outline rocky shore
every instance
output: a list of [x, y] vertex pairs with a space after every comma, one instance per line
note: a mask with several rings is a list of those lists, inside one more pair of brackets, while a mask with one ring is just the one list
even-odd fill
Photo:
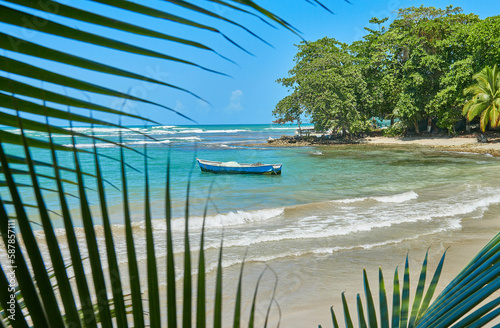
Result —
[[489, 154], [496, 157], [500, 157], [500, 134], [489, 134], [484, 137], [480, 134], [463, 135], [451, 137], [443, 135], [399, 137], [368, 136], [350, 139], [307, 136], [308, 137], [283, 136], [278, 139], [269, 139], [266, 143], [258, 144], [258, 146], [283, 147], [325, 146], [347, 145], [364, 144], [390, 146], [399, 146], [408, 145], [428, 147], [438, 150]]

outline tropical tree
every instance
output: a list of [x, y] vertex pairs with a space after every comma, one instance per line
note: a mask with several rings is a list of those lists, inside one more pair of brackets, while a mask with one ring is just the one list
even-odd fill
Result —
[[[393, 52], [401, 65], [399, 70], [402, 89], [397, 107], [402, 119], [412, 125], [417, 133], [420, 133], [420, 121], [427, 121], [427, 131], [430, 132], [434, 120], [439, 122], [439, 127], [453, 128], [458, 118], [456, 107], [450, 107], [450, 101], [446, 102], [447, 98], [443, 97], [442, 91], [450, 85], [450, 75], [453, 77], [457, 75], [457, 68], [462, 69], [463, 65], [453, 65], [459, 61], [465, 59], [464, 52], [460, 50], [458, 45], [452, 41], [457, 30], [464, 29], [478, 21], [478, 17], [473, 14], [463, 14], [462, 9], [458, 7], [449, 6], [445, 9], [421, 6], [401, 9], [396, 20], [392, 23], [387, 34], [395, 33], [391, 40], [397, 41], [393, 44]], [[455, 111], [455, 115], [442, 115], [443, 106], [446, 110]]]
[[367, 107], [370, 108], [371, 116], [374, 117], [384, 118], [393, 113], [400, 91], [400, 83], [396, 83], [397, 79], [396, 75], [399, 65], [395, 65], [390, 50], [390, 42], [387, 42], [387, 29], [383, 24], [387, 22], [388, 17], [382, 19], [374, 18], [370, 19], [369, 23], [378, 25], [377, 29], [365, 27], [368, 34], [363, 37], [363, 40], [353, 42], [350, 48], [354, 54], [356, 64], [359, 65], [367, 86], [367, 90], [369, 94]]
[[497, 44], [500, 40], [500, 16], [496, 15], [497, 16], [488, 17], [483, 20], [479, 20], [466, 28], [457, 30], [454, 50], [455, 52], [460, 48], [466, 56], [472, 58], [472, 67], [474, 72], [479, 72], [486, 66], [492, 66], [497, 65], [500, 61], [500, 50], [496, 47], [491, 47], [491, 44]]
[[282, 124], [287, 123], [292, 123], [296, 122], [299, 129], [302, 122], [302, 119], [304, 112], [303, 106], [301, 105], [297, 95], [295, 92], [290, 95], [286, 97], [279, 101], [272, 113], [277, 119], [274, 123]]
[[470, 121], [480, 114], [480, 126], [482, 131], [484, 132], [489, 122], [492, 128], [498, 127], [500, 120], [500, 73], [496, 64], [493, 68], [487, 66], [480, 72], [473, 76], [477, 83], [464, 90], [464, 95], [472, 95], [472, 99], [467, 102], [463, 108], [463, 114]]
[[[368, 95], [365, 82], [362, 75], [360, 66], [355, 64], [355, 59], [347, 45], [330, 38], [324, 38], [313, 42], [303, 42], [297, 46], [299, 50], [295, 57], [296, 65], [289, 72], [289, 77], [278, 79], [277, 82], [293, 90], [289, 100], [284, 100], [277, 105], [274, 113], [279, 113], [282, 107], [293, 99], [298, 107], [302, 106], [307, 116], [309, 116], [316, 129], [323, 131], [329, 130], [341, 132], [343, 136], [364, 131], [368, 126], [365, 111], [368, 101]], [[293, 106], [284, 106], [289, 111], [296, 111]]]

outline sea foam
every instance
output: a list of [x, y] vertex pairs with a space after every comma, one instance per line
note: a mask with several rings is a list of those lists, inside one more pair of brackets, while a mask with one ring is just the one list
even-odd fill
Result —
[[390, 203], [401, 203], [418, 198], [418, 194], [414, 191], [411, 191], [398, 194], [385, 196], [361, 197], [346, 199], [335, 200], [331, 202], [334, 202], [347, 204], [351, 203], [362, 202], [368, 200], [375, 200], [379, 202]]
[[[283, 214], [285, 208], [275, 208], [273, 209], [265, 209], [253, 211], [241, 211], [231, 212], [224, 214], [219, 214], [205, 217], [205, 229], [243, 225], [256, 222], [269, 220]], [[203, 224], [203, 217], [189, 217], [189, 228], [193, 230], [198, 230], [202, 228]], [[172, 231], [184, 231], [185, 227], [185, 218], [177, 218], [172, 220]], [[166, 230], [165, 219], [155, 219], [153, 222], [153, 228], [156, 230]], [[145, 224], [143, 221], [138, 223], [141, 228], [145, 228]]]

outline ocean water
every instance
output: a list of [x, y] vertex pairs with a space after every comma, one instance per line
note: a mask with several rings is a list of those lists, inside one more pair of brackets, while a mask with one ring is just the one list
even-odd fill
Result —
[[[73, 128], [79, 132], [99, 136], [131, 147], [126, 152], [129, 197], [134, 226], [134, 235], [142, 272], [145, 272], [144, 235], [144, 152], [147, 147], [154, 234], [160, 267], [165, 264], [165, 231], [164, 206], [167, 162], [170, 161], [174, 240], [178, 265], [182, 263], [187, 187], [189, 182], [189, 226], [196, 263], [204, 210], [207, 206], [205, 245], [207, 253], [207, 271], [212, 277], [216, 269], [218, 252], [222, 239], [224, 247], [223, 266], [227, 271], [226, 282], [230, 290], [237, 280], [239, 265], [244, 261], [250, 269], [247, 279], [256, 281], [263, 267], [268, 266], [280, 277], [281, 301], [285, 310], [301, 308], [290, 299], [305, 296], [297, 293], [310, 283], [312, 263], [358, 250], [377, 250], [388, 246], [397, 247], [432, 236], [436, 239], [461, 231], [464, 221], [480, 220], [488, 213], [499, 214], [500, 194], [500, 159], [481, 154], [443, 152], [421, 148], [392, 148], [364, 145], [351, 145], [331, 147], [266, 147], [266, 139], [294, 134], [295, 126], [263, 125], [238, 125], [204, 126], [187, 126], [133, 127], [121, 130], [114, 128]], [[126, 264], [126, 249], [123, 223], [119, 157], [119, 146], [102, 142], [97, 145], [102, 158], [102, 167], [107, 180], [108, 206], [111, 213], [119, 263]], [[194, 161], [198, 158], [217, 161], [283, 163], [282, 176], [225, 175], [202, 172]], [[95, 181], [89, 177], [86, 181], [93, 210], [96, 214], [96, 229], [100, 246], [104, 247], [103, 231], [100, 227], [98, 201], [93, 192]], [[62, 222], [55, 215], [53, 223], [57, 226], [63, 253], [68, 255]], [[48, 190], [44, 195], [53, 211], [58, 212], [56, 195]], [[92, 150], [93, 144], [87, 139], [78, 137], [76, 147], [82, 150]], [[80, 158], [85, 169], [92, 171], [93, 156], [83, 153]], [[34, 151], [36, 160], [50, 160], [46, 151]], [[59, 154], [60, 163], [71, 163], [71, 154]], [[69, 198], [74, 214], [78, 215], [78, 200]], [[70, 138], [60, 137], [55, 141], [72, 147]], [[52, 182], [44, 180], [44, 186], [56, 189]], [[74, 186], [67, 185], [67, 193], [76, 193]], [[24, 201], [33, 202], [28, 189]], [[38, 230], [37, 237], [43, 244], [43, 234]], [[146, 138], [137, 132], [151, 135], [155, 140]], [[33, 137], [44, 138], [40, 133], [31, 133]], [[165, 277], [160, 276], [160, 283], [165, 286]], [[8, 151], [15, 153], [20, 150], [13, 147]], [[2, 189], [2, 199], [9, 198]], [[70, 180], [72, 174], [64, 174]], [[178, 282], [182, 275], [179, 269]]]

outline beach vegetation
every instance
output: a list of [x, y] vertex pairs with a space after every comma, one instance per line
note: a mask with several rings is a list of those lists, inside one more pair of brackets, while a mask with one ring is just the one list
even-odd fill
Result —
[[[400, 9], [395, 20], [389, 23], [387, 18], [373, 18], [368, 22], [376, 28], [365, 27], [366, 34], [362, 39], [351, 44], [341, 44], [327, 38], [299, 44], [294, 67], [289, 72], [289, 76], [276, 81], [300, 96], [298, 101], [304, 108], [302, 115], [323, 130], [336, 132], [339, 127], [348, 129], [357, 122], [375, 117], [381, 119], [389, 117], [393, 123], [398, 120], [413, 134], [445, 132], [451, 134], [463, 131], [466, 125], [462, 110], [465, 103], [469, 100], [464, 92], [474, 84], [473, 76], [483, 70], [485, 66], [495, 67], [500, 61], [500, 52], [497, 47], [487, 46], [497, 39], [500, 31], [500, 16], [490, 17], [483, 20], [474, 14], [464, 14], [460, 7], [449, 6], [444, 9], [420, 6]], [[342, 62], [332, 75], [332, 66], [323, 66], [328, 58], [342, 58]], [[334, 61], [330, 60], [328, 65], [333, 65]]]
[[[295, 57], [296, 65], [290, 71], [290, 76], [276, 81], [292, 91], [291, 95], [279, 102], [273, 113], [277, 117], [292, 115], [305, 114], [309, 116], [317, 131], [331, 131], [331, 134], [339, 134], [343, 136], [347, 136], [365, 131], [368, 127], [368, 117], [364, 107], [368, 102], [368, 93], [366, 84], [359, 66], [355, 62], [355, 58], [347, 44], [341, 43], [334, 39], [328, 37], [312, 42], [304, 42], [298, 46], [299, 50]], [[294, 106], [288, 105], [292, 98]]]
[[302, 128], [301, 127], [304, 111], [304, 107], [300, 103], [297, 94], [295, 92], [290, 95], [280, 100], [273, 111], [273, 115], [277, 118], [273, 123], [280, 124], [290, 123], [294, 123], [298, 125], [298, 129]]
[[404, 136], [405, 133], [407, 129], [406, 125], [401, 121], [399, 121], [394, 123], [386, 129], [383, 130], [383, 135], [389, 137], [399, 137]]
[[500, 73], [498, 70], [498, 66], [494, 65], [493, 68], [487, 66], [480, 72], [473, 76], [477, 83], [464, 90], [464, 95], [471, 95], [472, 99], [467, 102], [463, 108], [463, 113], [469, 121], [473, 120], [476, 116], [480, 116], [480, 126], [482, 131], [484, 132], [489, 122], [492, 128], [496, 128], [500, 123]]

